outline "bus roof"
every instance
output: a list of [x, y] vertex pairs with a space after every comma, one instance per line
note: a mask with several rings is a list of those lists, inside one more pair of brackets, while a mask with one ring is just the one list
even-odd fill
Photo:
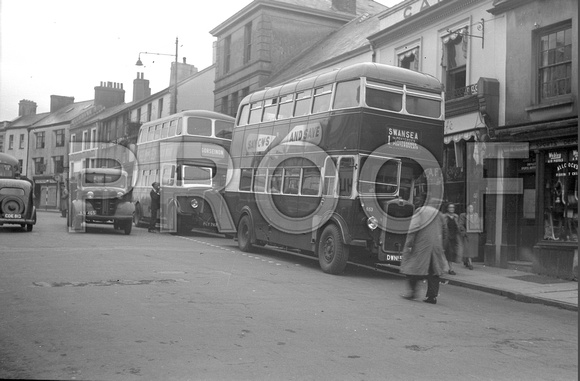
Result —
[[430, 75], [423, 73], [390, 65], [368, 62], [348, 66], [314, 76], [292, 82], [252, 93], [243, 99], [241, 103], [251, 103], [275, 97], [279, 95], [284, 95], [310, 88], [322, 86], [326, 84], [364, 77], [375, 80], [397, 84], [405, 84], [417, 89], [422, 89], [426, 91], [440, 93], [444, 90], [441, 82], [436, 78]]
[[12, 165], [18, 165], [18, 160], [14, 157], [10, 155], [4, 153], [0, 153], [0, 163], [6, 163]]
[[212, 119], [216, 119], [234, 122], [235, 121], [234, 117], [213, 111], [207, 110], [187, 110], [181, 112], [164, 117], [152, 120], [148, 122], [143, 123], [143, 125], [157, 124], [162, 121], [175, 119], [177, 117], [187, 116], [202, 117]]

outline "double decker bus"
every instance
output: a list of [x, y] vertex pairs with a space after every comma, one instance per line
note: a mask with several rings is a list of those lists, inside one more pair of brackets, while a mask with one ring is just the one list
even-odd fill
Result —
[[227, 208], [217, 192], [224, 188], [226, 181], [227, 169], [230, 161], [228, 152], [235, 118], [215, 112], [204, 110], [191, 110], [178, 113], [143, 124], [140, 128], [136, 151], [137, 161], [133, 175], [133, 201], [135, 205], [134, 223], [137, 227], [151, 221], [151, 205], [150, 192], [154, 182], [159, 182], [161, 199], [159, 217], [162, 231], [173, 232], [180, 234], [196, 229], [215, 231], [232, 232], [236, 229], [225, 225], [228, 220]]
[[379, 262], [399, 265], [409, 223], [418, 199], [440, 204], [443, 191], [441, 168], [443, 152], [444, 118], [444, 97], [442, 84], [434, 77], [406, 69], [374, 63], [361, 63], [253, 93], [243, 99], [240, 105], [230, 151], [232, 159], [231, 180], [226, 187], [224, 195], [237, 229], [238, 246], [243, 251], [250, 251], [253, 246], [271, 245], [295, 249], [316, 255], [323, 271], [332, 274], [342, 273], [352, 252], [375, 256]]

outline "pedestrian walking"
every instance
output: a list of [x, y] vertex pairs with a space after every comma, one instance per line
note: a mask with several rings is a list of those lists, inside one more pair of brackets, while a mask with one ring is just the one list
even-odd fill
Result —
[[448, 238], [446, 241], [444, 249], [446, 259], [447, 259], [449, 267], [448, 273], [451, 275], [457, 275], [453, 269], [453, 262], [456, 262], [459, 251], [459, 228], [458, 224], [459, 220], [459, 216], [455, 212], [455, 206], [452, 202], [447, 205], [447, 211], [445, 215], [445, 219], [447, 227], [448, 233]]
[[444, 254], [444, 243], [447, 238], [447, 226], [443, 214], [431, 206], [427, 205], [417, 209], [412, 217], [403, 251], [400, 272], [408, 276], [409, 293], [402, 297], [411, 300], [416, 299], [418, 281], [427, 278], [427, 284], [426, 303], [436, 304], [439, 290], [439, 276], [448, 271], [448, 264]]
[[152, 190], [150, 191], [151, 205], [151, 215], [149, 227], [148, 232], [157, 232], [156, 227], [158, 212], [160, 208], [160, 186], [158, 182], [152, 182]]
[[463, 251], [462, 255], [464, 264], [468, 269], [473, 270], [472, 258], [478, 257], [479, 243], [479, 235], [481, 231], [481, 222], [478, 213], [476, 212], [473, 204], [469, 204], [467, 208], [467, 213], [460, 214], [459, 221], [460, 230], [465, 233], [461, 233]]

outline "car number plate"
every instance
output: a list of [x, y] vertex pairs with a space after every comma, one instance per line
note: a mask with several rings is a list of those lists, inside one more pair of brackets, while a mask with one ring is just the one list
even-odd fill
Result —
[[4, 215], [5, 218], [10, 219], [17, 219], [22, 218], [21, 214], [8, 213]]

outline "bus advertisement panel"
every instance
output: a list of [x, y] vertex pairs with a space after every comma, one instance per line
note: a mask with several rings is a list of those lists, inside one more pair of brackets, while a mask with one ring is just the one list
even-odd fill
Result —
[[228, 150], [230, 146], [234, 118], [213, 111], [193, 110], [179, 113], [141, 125], [137, 146], [137, 160], [139, 164], [133, 177], [135, 182], [133, 193], [133, 201], [135, 205], [134, 225], [150, 224], [152, 216], [150, 193], [154, 182], [160, 183], [160, 202], [159, 219], [161, 231], [183, 233], [196, 229], [227, 232], [235, 231], [231, 224], [228, 225], [228, 214], [224, 213], [225, 205], [218, 192], [224, 188], [227, 180], [227, 169], [230, 163]]
[[377, 256], [377, 260], [397, 265], [400, 261], [410, 218], [419, 202], [425, 199], [432, 204], [441, 202], [443, 181], [440, 168], [443, 154], [444, 105], [442, 84], [433, 77], [406, 69], [366, 62], [251, 94], [241, 102], [233, 135], [230, 153], [232, 158], [231, 179], [225, 188], [225, 198], [237, 229], [238, 246], [244, 251], [250, 251], [254, 245], [272, 245], [299, 249], [316, 255], [323, 271], [335, 274], [342, 272], [353, 249], [360, 248]]

